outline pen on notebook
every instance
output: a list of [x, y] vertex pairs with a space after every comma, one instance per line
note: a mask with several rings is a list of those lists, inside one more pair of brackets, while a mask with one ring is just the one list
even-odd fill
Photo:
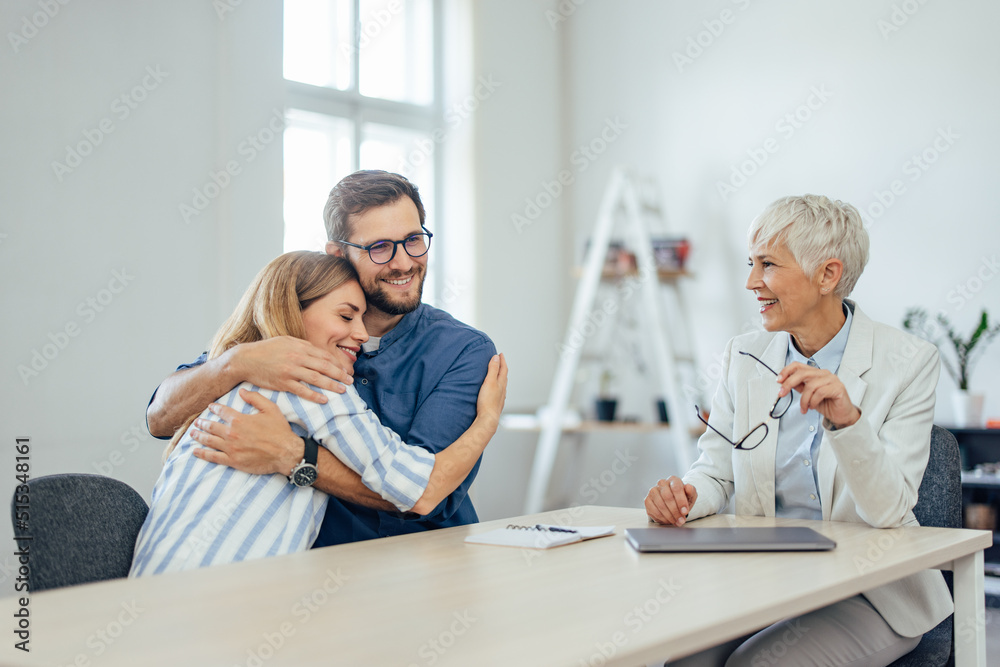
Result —
[[544, 526], [540, 524], [536, 524], [535, 528], [538, 530], [543, 530], [552, 532], [556, 532], [577, 533], [578, 531], [571, 529], [556, 527], [552, 527]]

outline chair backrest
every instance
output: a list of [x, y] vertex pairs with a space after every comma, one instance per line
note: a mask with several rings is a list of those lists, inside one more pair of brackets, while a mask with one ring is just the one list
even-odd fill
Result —
[[130, 569], [136, 538], [148, 512], [148, 505], [137, 492], [124, 482], [98, 475], [82, 474], [60, 474], [29, 479], [29, 516], [26, 530], [18, 525], [15, 502], [11, 503], [15, 537], [29, 534], [33, 539], [16, 542], [18, 547], [27, 544], [30, 552], [28, 582], [30, 591], [36, 591], [116, 578], [126, 577]]
[[[918, 499], [913, 511], [920, 525], [949, 528], [962, 528], [961, 458], [956, 438], [950, 431], [935, 425], [932, 429], [929, 460], [918, 493]], [[953, 664], [951, 658], [953, 643], [953, 619], [950, 615], [936, 627], [925, 633], [917, 647], [910, 653], [893, 662], [890, 667], [935, 667]], [[945, 578], [951, 588], [951, 572], [944, 572]]]
[[918, 499], [913, 511], [921, 526], [962, 528], [961, 458], [957, 441], [954, 435], [946, 429], [935, 425], [932, 429], [929, 460], [918, 493]]

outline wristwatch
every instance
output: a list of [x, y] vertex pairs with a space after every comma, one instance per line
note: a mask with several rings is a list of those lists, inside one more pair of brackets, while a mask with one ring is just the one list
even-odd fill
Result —
[[318, 474], [317, 470], [318, 452], [318, 445], [314, 439], [308, 437], [304, 439], [305, 447], [304, 456], [301, 462], [296, 465], [292, 470], [289, 476], [289, 482], [298, 487], [309, 487], [316, 481]]

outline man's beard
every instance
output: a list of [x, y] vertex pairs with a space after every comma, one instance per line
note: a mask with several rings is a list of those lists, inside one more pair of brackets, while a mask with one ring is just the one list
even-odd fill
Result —
[[418, 264], [412, 273], [412, 281], [417, 284], [416, 293], [411, 297], [393, 297], [391, 290], [381, 282], [386, 279], [391, 280], [405, 278], [405, 275], [395, 275], [381, 276], [375, 279], [373, 284], [362, 284], [368, 305], [377, 309], [389, 315], [404, 315], [417, 309], [421, 303], [425, 272], [425, 268]]

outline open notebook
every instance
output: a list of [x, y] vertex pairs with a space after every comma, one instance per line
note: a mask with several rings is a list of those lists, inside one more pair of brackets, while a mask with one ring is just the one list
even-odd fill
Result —
[[470, 535], [465, 538], [465, 543], [541, 549], [559, 546], [614, 534], [614, 526], [598, 526], [580, 527], [539, 524], [530, 526], [511, 525], [476, 535]]

